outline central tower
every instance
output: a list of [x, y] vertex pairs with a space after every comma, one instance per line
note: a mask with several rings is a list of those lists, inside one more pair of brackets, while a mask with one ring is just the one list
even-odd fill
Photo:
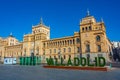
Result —
[[29, 56], [33, 55], [37, 56], [41, 56], [43, 53], [42, 47], [43, 45], [42, 41], [45, 40], [49, 40], [50, 38], [50, 28], [44, 25], [41, 17], [40, 23], [38, 25], [32, 26], [32, 32], [33, 33], [24, 35], [23, 48], [23, 55], [25, 56]]

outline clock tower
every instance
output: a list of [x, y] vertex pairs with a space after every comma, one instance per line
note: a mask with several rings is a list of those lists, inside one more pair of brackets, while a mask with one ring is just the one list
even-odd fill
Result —
[[83, 17], [80, 23], [80, 32], [81, 44], [81, 48], [82, 56], [91, 58], [91, 59], [95, 57], [101, 56], [107, 58], [108, 58], [108, 54], [110, 51], [110, 46], [111, 48], [110, 44], [111, 45], [106, 35], [106, 30], [103, 20], [101, 22], [97, 22], [95, 18], [89, 14], [89, 10], [87, 13], [87, 15], [84, 19]]

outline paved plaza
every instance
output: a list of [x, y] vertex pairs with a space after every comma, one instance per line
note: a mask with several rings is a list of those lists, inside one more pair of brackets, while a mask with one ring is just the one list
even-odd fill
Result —
[[87, 71], [85, 70], [86, 71], [80, 70], [71, 70], [55, 69], [46, 69], [41, 66], [28, 66], [12, 65], [4, 65], [0, 64], [0, 80], [120, 80], [120, 68], [116, 68], [106, 72], [100, 71]]

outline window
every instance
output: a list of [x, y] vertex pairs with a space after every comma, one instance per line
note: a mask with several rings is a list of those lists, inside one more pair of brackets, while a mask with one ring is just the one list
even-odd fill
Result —
[[98, 34], [96, 37], [96, 41], [100, 41], [100, 36]]
[[60, 42], [60, 46], [62, 44], [61, 40]]
[[50, 48], [50, 53], [51, 55], [52, 51]]
[[86, 52], [90, 52], [90, 45], [88, 43], [86, 46]]
[[43, 52], [43, 55], [45, 55], [45, 49]]
[[60, 54], [61, 53], [61, 49], [59, 48], [58, 50], [58, 54]]
[[66, 59], [66, 56], [64, 54], [64, 59]]
[[63, 48], [63, 52], [65, 53], [66, 52], [66, 48]]
[[57, 42], [55, 42], [55, 43], [57, 47]]
[[81, 52], [80, 51], [80, 47], [77, 47], [77, 53]]
[[43, 47], [45, 47], [45, 43], [43, 43]]
[[58, 45], [59, 47], [59, 43], [58, 41]]
[[67, 41], [68, 43], [69, 46], [69, 40]]
[[70, 44], [72, 44], [72, 40], [70, 40]]
[[82, 31], [84, 31], [84, 28], [82, 28]]
[[65, 39], [65, 46], [67, 42]]
[[68, 48], [68, 52], [71, 52], [71, 48]]
[[54, 56], [54, 59], [56, 59], [56, 56]]
[[98, 45], [97, 44], [98, 52], [101, 52], [101, 47], [102, 46]]
[[56, 53], [56, 49], [54, 49], [54, 53]]
[[85, 27], [86, 31], [88, 30], [87, 27]]
[[69, 58], [71, 58], [71, 55], [69, 55]]
[[62, 41], [62, 42], [64, 46], [64, 41]]
[[91, 26], [89, 26], [89, 30], [91, 30]]
[[22, 57], [22, 53], [21, 51], [21, 55]]
[[78, 38], [76, 38], [76, 43], [80, 43], [80, 39]]

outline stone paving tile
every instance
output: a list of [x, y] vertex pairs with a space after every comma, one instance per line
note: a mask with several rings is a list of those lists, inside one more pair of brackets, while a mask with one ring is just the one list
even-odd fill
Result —
[[0, 65], [0, 80], [120, 80], [120, 70], [119, 68], [117, 69], [114, 68], [114, 69], [107, 71], [109, 72], [98, 71], [94, 71], [78, 70], [73, 70], [57, 69], [46, 69], [41, 66], [28, 66], [12, 65]]

